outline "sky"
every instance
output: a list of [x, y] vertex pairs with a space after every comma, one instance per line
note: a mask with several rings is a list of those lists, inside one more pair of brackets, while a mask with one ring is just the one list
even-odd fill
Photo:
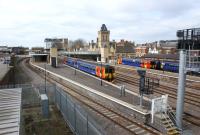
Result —
[[88, 42], [97, 38], [97, 33], [100, 29], [101, 25], [105, 23], [110, 33], [110, 39], [118, 41], [122, 39], [133, 41], [137, 43], [143, 43], [161, 40], [165, 40], [176, 39], [176, 30], [196, 27], [200, 27], [200, 4], [199, 0], [0, 0], [0, 45], [33, 47], [34, 46], [44, 46], [44, 38], [67, 38], [70, 40], [81, 38]]

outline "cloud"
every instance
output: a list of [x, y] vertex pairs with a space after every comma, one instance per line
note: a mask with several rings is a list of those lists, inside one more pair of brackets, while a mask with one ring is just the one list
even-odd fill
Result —
[[181, 29], [195, 27], [199, 27], [200, 13], [200, 3], [196, 0], [167, 0], [163, 1], [159, 0], [116, 0], [100, 0], [96, 1], [86, 0], [57, 0], [59, 1], [51, 0], [0, 0], [0, 19], [1, 17], [0, 26], [0, 44], [5, 43], [12, 45], [27, 45], [29, 46], [44, 45], [44, 38], [49, 37], [66, 37], [73, 40], [78, 38], [82, 38], [88, 41], [92, 40], [96, 40], [97, 32], [100, 28], [101, 24], [105, 23], [111, 32], [111, 39], [119, 40], [123, 38], [129, 40], [133, 40], [139, 43], [153, 41], [163, 39], [176, 39], [176, 30]]

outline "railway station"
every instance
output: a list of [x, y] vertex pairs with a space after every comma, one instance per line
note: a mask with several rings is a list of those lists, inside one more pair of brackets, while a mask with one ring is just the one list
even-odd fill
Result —
[[[0, 7], [5, 14], [0, 25], [4, 29], [0, 42], [0, 135], [200, 135], [200, 36], [199, 11], [199, 3], [195, 1], [191, 2], [179, 1], [160, 2], [134, 1], [91, 1], [43, 2], [34, 1], [30, 3], [19, 0], [13, 4], [17, 7], [25, 7], [18, 12], [19, 8], [16, 9], [5, 0]], [[14, 10], [18, 18], [10, 16]], [[45, 8], [34, 8], [45, 3]], [[20, 17], [26, 18], [19, 21]], [[7, 18], [13, 18], [12, 22]]]
[[[48, 125], [49, 120], [54, 121], [55, 112], [60, 111], [64, 121], [68, 126], [65, 131], [60, 128], [56, 129], [63, 133], [67, 131], [78, 134], [137, 134], [141, 135], [156, 134], [167, 134], [171, 135], [186, 134], [196, 134], [199, 130], [199, 100], [200, 78], [194, 75], [186, 74], [189, 71], [198, 72], [199, 56], [197, 47], [189, 50], [184, 46], [179, 45], [180, 54], [179, 64], [175, 65], [165, 61], [160, 62], [155, 60], [155, 58], [143, 60], [127, 58], [118, 58], [116, 63], [109, 62], [109, 55], [105, 53], [106, 49], [102, 49], [103, 53], [78, 53], [59, 52], [56, 47], [50, 48], [49, 53], [39, 54], [32, 54], [28, 57], [15, 56], [17, 61], [14, 65], [12, 62], [12, 71], [8, 71], [8, 74], [16, 76], [22, 69], [26, 71], [21, 80], [14, 81], [13, 84], [7, 86], [1, 85], [2, 88], [22, 88], [22, 116], [26, 118], [26, 123], [29, 118], [29, 114], [35, 121], [38, 117]], [[33, 110], [39, 110], [37, 117], [28, 113], [27, 106]], [[30, 79], [26, 78], [27, 74], [33, 77], [31, 80], [32, 84], [20, 84], [22, 80], [29, 83]], [[108, 34], [107, 28], [103, 25], [99, 33]], [[20, 63], [21, 69], [16, 68], [16, 63]], [[27, 133], [26, 125], [20, 124]], [[179, 36], [179, 42], [183, 42]], [[177, 35], [181, 35], [178, 30]], [[184, 60], [182, 54], [185, 54]], [[58, 119], [63, 119], [59, 117]]]
[[[114, 107], [115, 111], [119, 110], [125, 113], [126, 117], [134, 118], [133, 120], [153, 127], [152, 131], [152, 132], [157, 133], [157, 131], [153, 129], [164, 132], [168, 134], [178, 134], [180, 131], [174, 122], [175, 118], [175, 113], [173, 109], [177, 105], [169, 105], [169, 104], [174, 102], [175, 95], [170, 95], [170, 92], [165, 92], [164, 90], [174, 89], [175, 84], [167, 87], [163, 80], [166, 81], [167, 77], [169, 82], [169, 80], [178, 80], [178, 74], [172, 73], [164, 73], [165, 78], [161, 77], [163, 76], [160, 71], [155, 72], [152, 70], [148, 69], [147, 72], [148, 77], [145, 77], [145, 81], [146, 85], [142, 86], [141, 81], [137, 81], [135, 82], [128, 79], [135, 80], [129, 75], [124, 75], [123, 71], [130, 72], [138, 74], [138, 78], [141, 77], [138, 69], [134, 69], [129, 66], [125, 65], [116, 65], [115, 69], [117, 78], [112, 82], [107, 81], [102, 72], [99, 72], [103, 75], [98, 78], [92, 75], [92, 66], [90, 66], [93, 62], [84, 60], [79, 64], [76, 58], [70, 60], [69, 57], [66, 61], [64, 65], [60, 65], [58, 64], [57, 68], [53, 67], [49, 64], [45, 65], [41, 63], [32, 63], [32, 66], [37, 70], [42, 73], [52, 77], [55, 76], [55, 81], [60, 81], [68, 83], [66, 84], [77, 85], [73, 87], [82, 88], [78, 90], [80, 91], [88, 96], [89, 94], [96, 101], [103, 101], [110, 106]], [[196, 105], [198, 108], [198, 104], [192, 104], [189, 97], [187, 96], [185, 106], [188, 108], [184, 110], [189, 114], [198, 117], [198, 110], [193, 109]], [[134, 128], [133, 124], [122, 127], [134, 132], [137, 129], [137, 133], [148, 133], [149, 131], [139, 128]], [[200, 78], [197, 79], [189, 76], [186, 81], [198, 85]], [[113, 113], [103, 110], [101, 110], [107, 112], [102, 114], [107, 116], [104, 117], [109, 117], [113, 118], [120, 117]], [[185, 119], [191, 126], [193, 122], [197, 124], [194, 125], [198, 125], [198, 120], [190, 118]], [[133, 88], [132, 82], [139, 84], [139, 88], [135, 86]], [[188, 86], [188, 93], [195, 89]], [[162, 94], [162, 92], [168, 94], [168, 95], [160, 97], [158, 95]], [[159, 80], [152, 76], [156, 74], [156, 76], [161, 76]], [[140, 95], [140, 91], [143, 91], [143, 95], [142, 100]], [[82, 65], [87, 67], [85, 68], [78, 68]], [[154, 93], [158, 93], [155, 96], [149, 96]], [[152, 109], [152, 102], [156, 108]], [[84, 61], [90, 64], [83, 64]], [[104, 65], [99, 64], [100, 67]], [[147, 70], [141, 70], [142, 72]], [[163, 113], [167, 111], [167, 114]]]
[[[140, 67], [136, 63], [132, 64], [128, 63], [125, 59], [122, 59], [122, 63], [120, 65], [106, 64], [101, 62], [89, 61], [75, 57], [69, 57], [65, 58], [61, 57], [61, 63], [57, 63], [55, 67], [53, 63], [44, 65], [43, 63], [31, 62], [31, 66], [43, 74], [47, 75], [55, 81], [60, 82], [68, 84], [72, 87], [72, 89], [76, 88], [80, 93], [84, 93], [84, 96], [89, 96], [96, 102], [100, 101], [113, 108], [111, 112], [100, 107], [96, 108], [102, 108], [97, 111], [105, 117], [108, 117], [122, 128], [130, 132], [133, 132], [137, 134], [146, 134], [150, 133], [157, 134], [161, 132], [165, 134], [186, 134], [192, 132], [189, 130], [184, 130], [185, 124], [194, 130], [199, 123], [198, 116], [199, 118], [199, 106], [197, 96], [191, 97], [192, 92], [198, 92], [200, 79], [197, 77], [188, 75], [184, 82], [180, 82], [180, 74], [176, 73], [176, 71], [156, 71], [147, 66]], [[177, 105], [175, 104], [177, 96], [176, 91], [177, 84], [174, 82], [180, 83], [186, 83], [186, 91], [184, 105], [185, 103], [185, 109], [175, 111], [174, 109]], [[116, 121], [123, 116], [117, 116], [114, 112], [121, 111], [134, 123], [128, 124], [130, 121], [126, 124], [122, 125]], [[59, 56], [55, 50], [54, 53], [50, 53], [50, 61], [52, 61], [52, 57], [56, 57], [58, 62]], [[144, 124], [153, 128], [149, 130], [142, 126]], [[183, 104], [183, 101], [178, 100], [176, 104]], [[137, 75], [136, 79], [131, 75]], [[135, 123], [141, 123], [136, 127]], [[180, 63], [182, 59], [180, 56]], [[184, 47], [179, 49], [185, 49]], [[133, 68], [134, 65], [137, 68]], [[93, 104], [92, 106], [98, 106]], [[180, 71], [181, 67], [178, 68]]]

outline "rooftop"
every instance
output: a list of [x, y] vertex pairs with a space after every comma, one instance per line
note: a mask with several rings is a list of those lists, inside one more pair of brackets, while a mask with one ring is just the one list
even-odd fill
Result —
[[147, 54], [144, 56], [141, 57], [144, 58], [155, 58], [158, 59], [156, 58], [161, 59], [167, 59], [178, 60], [179, 59], [179, 55], [177, 54]]
[[132, 44], [128, 43], [126, 44], [125, 44], [122, 46], [116, 46], [116, 53], [134, 53], [135, 51], [134, 50], [134, 46]]
[[17, 88], [15, 89], [0, 89], [0, 134], [13, 135], [19, 135], [20, 127], [20, 119], [21, 101], [21, 92], [22, 92], [21, 88]]
[[106, 25], [104, 24], [102, 24], [101, 29], [101, 31], [108, 31]]

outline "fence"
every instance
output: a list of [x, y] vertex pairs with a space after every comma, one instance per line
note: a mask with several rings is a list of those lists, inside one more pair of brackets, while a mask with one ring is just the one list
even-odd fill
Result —
[[61, 112], [65, 120], [68, 124], [74, 133], [78, 135], [98, 135], [105, 134], [104, 132], [103, 134], [103, 130], [101, 130], [100, 126], [98, 126], [87, 114], [81, 107], [74, 102], [72, 98], [61, 89], [57, 87], [56, 86], [55, 97], [55, 102], [57, 107]]
[[186, 53], [186, 66], [188, 71], [191, 71], [200, 72], [200, 50], [187, 50]]
[[[46, 93], [48, 97], [49, 101], [49, 104], [55, 104], [60, 111], [64, 119], [69, 126], [73, 133], [77, 135], [100, 135], [105, 134], [105, 133], [97, 123], [90, 117], [88, 115], [82, 108], [82, 107], [77, 104], [71, 97], [70, 95], [69, 95], [60, 88], [58, 86], [52, 85], [48, 85], [45, 87], [44, 85], [22, 84], [17, 84], [13, 85], [0, 85], [0, 89], [15, 88], [22, 88], [22, 108], [30, 107], [35, 106], [40, 106], [40, 94], [42, 94]], [[23, 123], [21, 123], [21, 126], [23, 126]]]
[[[44, 85], [36, 84], [37, 85], [29, 84], [10, 84], [8, 85], [0, 85], [0, 89], [18, 88], [22, 88], [22, 107], [41, 106], [40, 105], [40, 94], [44, 94], [45, 92], [45, 87]], [[54, 104], [54, 97], [55, 89], [55, 85], [48, 85], [47, 84], [46, 89], [48, 89], [47, 94], [49, 98], [49, 104]]]

